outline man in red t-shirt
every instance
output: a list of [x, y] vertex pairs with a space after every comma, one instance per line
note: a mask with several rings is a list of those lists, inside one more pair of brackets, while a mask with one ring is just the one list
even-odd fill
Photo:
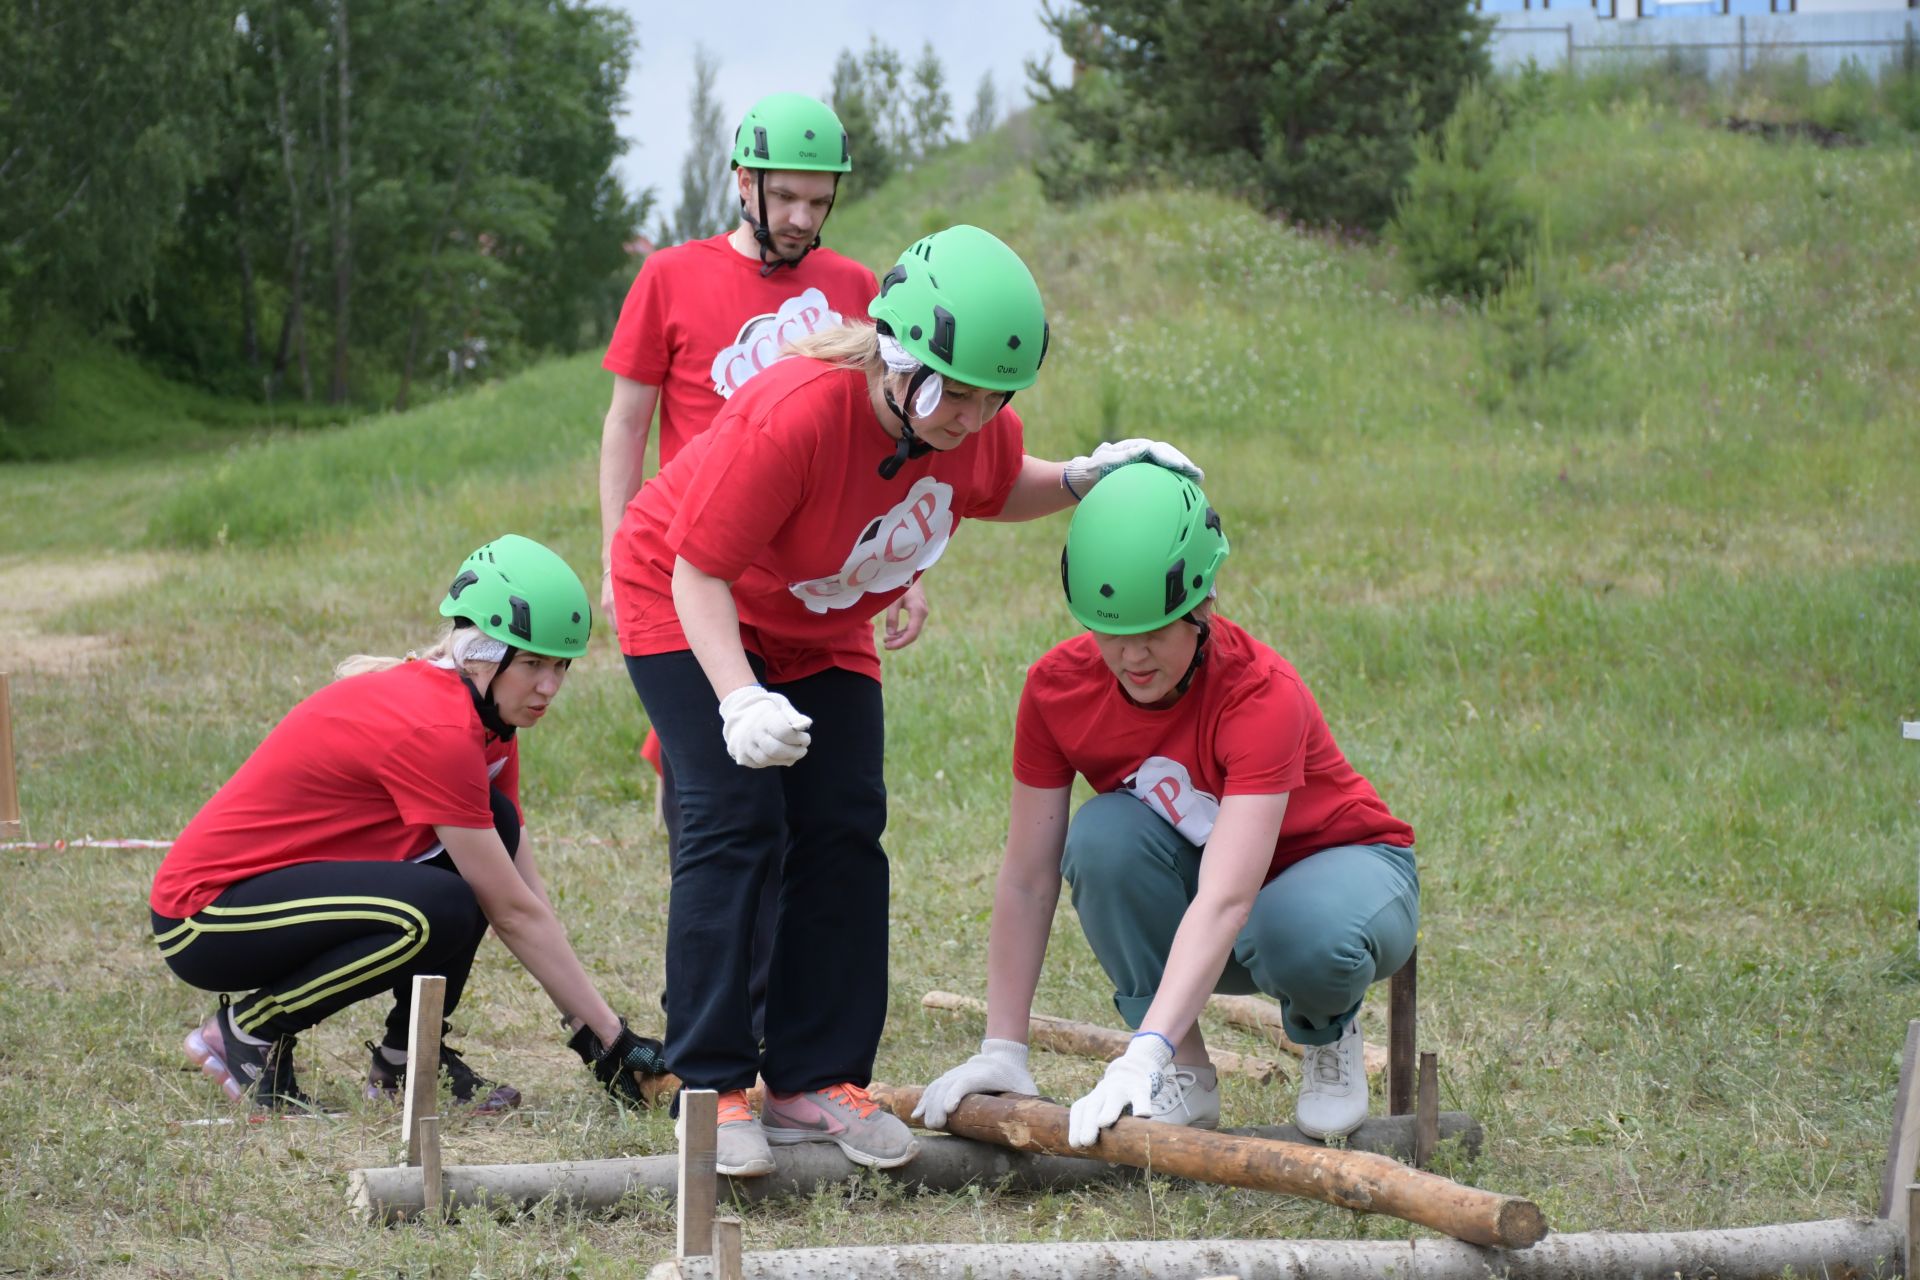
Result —
[[[1366, 1119], [1368, 1100], [1358, 1010], [1368, 986], [1406, 963], [1419, 918], [1413, 831], [1344, 758], [1308, 688], [1285, 658], [1212, 609], [1212, 585], [1228, 546], [1218, 518], [1192, 480], [1152, 466], [1124, 466], [1076, 510], [1061, 565], [1070, 608], [1089, 632], [1056, 646], [1029, 669], [1017, 716], [1008, 842], [996, 887], [989, 953], [987, 1037], [977, 1055], [927, 1088], [918, 1114], [936, 1128], [968, 1092], [1039, 1093], [1026, 1068], [1028, 1016], [1063, 875], [1087, 940], [1113, 983], [1116, 1010], [1138, 1033], [1101, 1082], [1070, 1109], [1069, 1143], [1086, 1147], [1129, 1106], [1137, 1117], [1211, 1128], [1219, 1121], [1218, 1083], [1196, 1020], [1211, 991], [1262, 992], [1278, 997], [1289, 1036], [1305, 1047], [1295, 1123], [1314, 1138], [1349, 1133]], [[1067, 822], [1073, 777], [1083, 776], [1097, 793]]]

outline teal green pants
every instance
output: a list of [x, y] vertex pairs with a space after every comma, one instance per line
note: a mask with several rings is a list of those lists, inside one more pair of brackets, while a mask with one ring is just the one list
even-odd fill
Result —
[[[1376, 844], [1326, 848], [1294, 864], [1263, 886], [1216, 983], [1216, 991], [1235, 994], [1264, 993], [1279, 999], [1289, 1036], [1305, 1045], [1333, 1043], [1358, 1010], [1369, 985], [1401, 968], [1415, 947], [1418, 918], [1418, 879], [1412, 849]], [[1177, 928], [1197, 889], [1201, 851], [1144, 804], [1126, 793], [1107, 793], [1085, 802], [1070, 823], [1062, 866], [1084, 934], [1115, 987], [1114, 1004], [1127, 1025], [1138, 1028], [1157, 991]]]

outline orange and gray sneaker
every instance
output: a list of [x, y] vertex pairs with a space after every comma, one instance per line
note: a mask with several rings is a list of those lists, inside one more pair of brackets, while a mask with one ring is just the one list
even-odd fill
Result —
[[753, 1115], [745, 1089], [721, 1091], [717, 1099], [717, 1124], [715, 1142], [715, 1168], [718, 1173], [734, 1177], [764, 1176], [775, 1170], [766, 1134], [759, 1119]]
[[763, 1110], [764, 1131], [767, 1142], [783, 1145], [807, 1142], [834, 1142], [854, 1162], [874, 1168], [888, 1169], [904, 1165], [918, 1153], [918, 1142], [904, 1123], [874, 1102], [864, 1087], [845, 1082], [820, 1090], [783, 1095], [767, 1090]]

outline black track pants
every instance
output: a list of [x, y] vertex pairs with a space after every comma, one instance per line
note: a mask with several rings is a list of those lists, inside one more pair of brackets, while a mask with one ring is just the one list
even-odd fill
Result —
[[[204, 909], [185, 919], [151, 915], [157, 944], [174, 973], [189, 984], [213, 992], [253, 990], [232, 1007], [238, 1029], [266, 1040], [301, 1033], [347, 1006], [387, 991], [395, 997], [383, 1040], [392, 1047], [405, 1048], [411, 1017], [411, 979], [420, 973], [446, 976], [445, 1012], [451, 1014], [457, 1006], [488, 923], [473, 894], [444, 851], [426, 862], [308, 862], [267, 872], [232, 885]], [[491, 796], [496, 828], [510, 853], [517, 853], [521, 825], [510, 801], [496, 789]]]

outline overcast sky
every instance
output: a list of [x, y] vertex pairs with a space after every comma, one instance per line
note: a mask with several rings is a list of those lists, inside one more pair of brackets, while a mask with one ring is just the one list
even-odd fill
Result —
[[692, 67], [697, 43], [719, 58], [717, 89], [730, 130], [753, 102], [768, 92], [799, 91], [825, 98], [836, 57], [842, 49], [864, 50], [871, 34], [901, 52], [909, 67], [930, 39], [947, 74], [957, 128], [964, 129], [982, 73], [992, 72], [1003, 114], [1027, 102], [1024, 59], [1053, 53], [1056, 72], [1062, 67], [1057, 47], [1039, 23], [1039, 0], [899, 0], [886, 5], [869, 0], [817, 0], [813, 3], [774, 4], [751, 0], [705, 4], [683, 0], [603, 0], [633, 17], [640, 38], [620, 128], [630, 147], [616, 168], [631, 191], [653, 185], [659, 197], [648, 230], [678, 202], [680, 167], [687, 145]]

